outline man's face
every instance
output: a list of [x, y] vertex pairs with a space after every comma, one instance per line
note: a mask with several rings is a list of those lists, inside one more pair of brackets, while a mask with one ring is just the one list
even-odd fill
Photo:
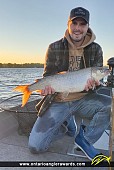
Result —
[[87, 32], [89, 26], [87, 22], [82, 18], [77, 18], [71, 21], [68, 21], [68, 29], [70, 36], [73, 41], [78, 42], [83, 40]]

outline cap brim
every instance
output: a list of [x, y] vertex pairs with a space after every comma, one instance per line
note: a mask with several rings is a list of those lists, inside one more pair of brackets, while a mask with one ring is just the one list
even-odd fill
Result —
[[83, 19], [88, 23], [89, 23], [85, 18], [81, 16], [76, 16], [78, 17], [74, 17], [70, 19], [72, 21], [77, 18], [82, 18]]

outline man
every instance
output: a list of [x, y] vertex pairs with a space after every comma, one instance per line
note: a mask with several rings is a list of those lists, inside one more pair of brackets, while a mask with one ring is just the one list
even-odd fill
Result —
[[[52, 142], [61, 134], [65, 127], [68, 134], [75, 137], [75, 142], [78, 146], [87, 156], [91, 160], [100, 152], [92, 146], [101, 136], [105, 130], [109, 126], [110, 118], [110, 107], [99, 100], [94, 93], [88, 93], [86, 92], [95, 87], [100, 85], [100, 82], [96, 82], [92, 79], [88, 79], [87, 83], [85, 84], [85, 88], [83, 93], [74, 93], [66, 94], [58, 93], [56, 94], [53, 88], [49, 86], [47, 86], [42, 90], [41, 95], [45, 96], [42, 103], [40, 103], [41, 106], [39, 116], [34, 125], [29, 138], [29, 147], [32, 153], [37, 153], [42, 152], [47, 150]], [[66, 71], [71, 71], [78, 70], [84, 68], [96, 66], [102, 67], [103, 63], [102, 49], [98, 44], [94, 42], [95, 36], [91, 29], [89, 27], [89, 11], [81, 7], [78, 7], [71, 10], [70, 15], [68, 21], [68, 29], [66, 30], [64, 38], [51, 44], [47, 51], [43, 77], [44, 76], [48, 76], [59, 72]], [[76, 129], [74, 120], [72, 114], [78, 115], [84, 117], [91, 119], [91, 120], [88, 126], [81, 125], [80, 130], [77, 136], [75, 136]], [[43, 115], [41, 116], [42, 111]]]

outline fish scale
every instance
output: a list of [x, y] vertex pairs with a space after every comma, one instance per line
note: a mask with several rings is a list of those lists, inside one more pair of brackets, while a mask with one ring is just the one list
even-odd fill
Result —
[[86, 82], [88, 78], [91, 78], [91, 68], [86, 68], [88, 69], [85, 69], [77, 71], [70, 72], [59, 74], [54, 75], [52, 76], [48, 76], [44, 78], [39, 80], [37, 85], [35, 82], [32, 86], [29, 86], [29, 90], [31, 91], [39, 89], [40, 91], [40, 89], [44, 89], [46, 87], [44, 86], [49, 86], [49, 85], [57, 92], [66, 92], [66, 91], [70, 93], [71, 92], [79, 92], [85, 89], [84, 88]]
[[108, 74], [110, 72], [103, 68], [93, 67], [91, 67], [93, 68], [89, 68], [81, 69], [77, 71], [62, 73], [57, 74], [45, 77], [40, 79], [36, 82], [32, 84], [28, 85], [21, 86], [17, 86], [14, 90], [19, 91], [23, 93], [22, 106], [24, 106], [28, 100], [30, 96], [30, 94], [34, 91], [39, 91], [39, 92], [47, 86], [51, 86], [55, 91], [56, 92], [68, 93], [79, 92], [83, 91], [87, 82], [88, 79], [92, 78], [96, 81], [97, 79], [98, 81]]

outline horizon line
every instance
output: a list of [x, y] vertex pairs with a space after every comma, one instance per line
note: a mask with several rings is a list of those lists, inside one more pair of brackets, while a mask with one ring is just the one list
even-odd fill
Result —
[[43, 63], [31, 63], [27, 62], [29, 63], [0, 63], [1, 64], [22, 64], [20, 65], [25, 64], [45, 64]]

